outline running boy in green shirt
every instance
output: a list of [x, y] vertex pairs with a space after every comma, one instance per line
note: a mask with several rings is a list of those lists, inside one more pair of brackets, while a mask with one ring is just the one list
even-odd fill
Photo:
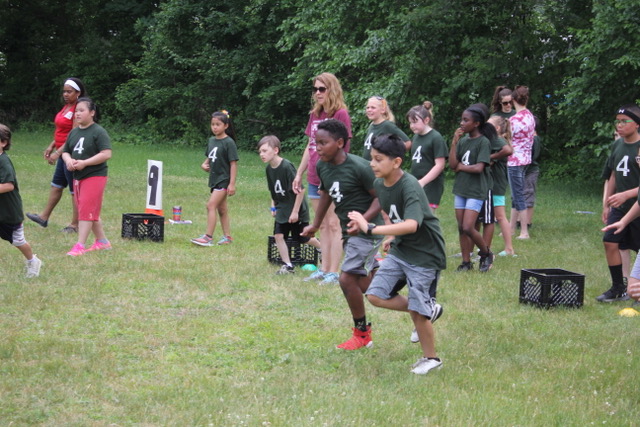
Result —
[[[374, 183], [374, 188], [379, 199], [382, 210], [386, 213], [389, 219], [386, 225], [371, 224], [358, 212], [349, 212], [349, 218], [364, 232], [370, 235], [394, 236], [391, 241], [391, 248], [372, 281], [366, 293], [367, 298], [373, 305], [393, 310], [409, 312], [416, 328], [422, 349], [423, 356], [411, 367], [414, 374], [426, 374], [432, 369], [441, 367], [442, 363], [436, 354], [434, 333], [432, 323], [442, 314], [442, 309], [431, 296], [435, 293], [441, 270], [446, 268], [445, 245], [438, 219], [433, 215], [423, 189], [415, 177], [403, 171], [401, 167], [405, 153], [405, 147], [403, 141], [395, 135], [382, 135], [373, 140], [371, 166], [377, 178]], [[398, 294], [399, 288], [406, 282], [409, 287], [408, 298]]]
[[382, 224], [379, 204], [373, 188], [374, 175], [367, 161], [358, 156], [346, 153], [344, 147], [348, 137], [347, 127], [341, 122], [333, 118], [319, 123], [316, 135], [316, 149], [320, 159], [317, 165], [317, 171], [320, 181], [321, 196], [313, 224], [305, 228], [301, 234], [311, 238], [319, 228], [330, 205], [333, 201], [342, 228], [344, 255], [339, 282], [350, 309], [355, 324], [352, 337], [336, 347], [346, 350], [352, 350], [372, 346], [371, 327], [367, 322], [363, 295], [368, 288], [378, 263], [375, 257], [382, 238], [361, 233], [356, 224], [349, 223], [348, 213], [354, 211], [361, 213], [367, 221]]

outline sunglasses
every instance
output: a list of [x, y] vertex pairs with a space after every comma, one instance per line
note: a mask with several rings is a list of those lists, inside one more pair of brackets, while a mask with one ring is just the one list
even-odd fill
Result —
[[320, 92], [321, 93], [325, 93], [327, 89], [326, 87], [317, 87], [313, 86], [312, 89], [312, 93]]
[[619, 125], [623, 125], [634, 122], [630, 119], [625, 119], [623, 120], [616, 120], [614, 121], [614, 125], [618, 126]]
[[504, 106], [510, 105], [511, 103], [511, 101], [504, 101], [500, 103]]

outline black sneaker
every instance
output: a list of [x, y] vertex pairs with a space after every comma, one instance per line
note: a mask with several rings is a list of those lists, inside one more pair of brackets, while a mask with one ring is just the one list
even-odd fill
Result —
[[276, 272], [276, 275], [284, 275], [291, 274], [295, 272], [295, 270], [293, 266], [289, 266], [285, 264], [283, 264], [280, 269]]
[[596, 298], [596, 301], [601, 302], [608, 302], [625, 301], [631, 299], [625, 291], [621, 290], [611, 287], [611, 288]]
[[458, 266], [456, 270], [457, 272], [461, 272], [473, 270], [473, 263], [469, 261], [470, 262], [463, 262]]
[[492, 267], [494, 259], [494, 255], [492, 252], [488, 252], [480, 257], [479, 270], [481, 272], [488, 272]]
[[48, 221], [41, 218], [38, 214], [30, 213], [26, 213], [26, 216], [31, 220], [35, 222], [44, 228], [48, 227]]

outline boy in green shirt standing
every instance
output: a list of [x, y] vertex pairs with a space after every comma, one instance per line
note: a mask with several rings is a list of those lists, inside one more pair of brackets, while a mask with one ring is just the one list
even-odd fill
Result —
[[[414, 374], [425, 374], [433, 369], [441, 367], [442, 363], [436, 354], [434, 333], [432, 323], [442, 314], [442, 307], [431, 297], [435, 292], [441, 270], [446, 269], [445, 245], [438, 219], [433, 215], [422, 187], [415, 177], [403, 171], [401, 167], [405, 152], [404, 142], [394, 135], [382, 135], [373, 141], [371, 166], [377, 178], [373, 184], [382, 209], [390, 219], [386, 225], [369, 224], [361, 214], [354, 211], [349, 214], [349, 218], [363, 231], [370, 235], [394, 236], [391, 241], [391, 248], [372, 281], [366, 293], [367, 298], [373, 305], [393, 310], [409, 312], [416, 328], [422, 349], [423, 356], [411, 367]], [[405, 280], [409, 287], [408, 297], [397, 294], [400, 289]]]

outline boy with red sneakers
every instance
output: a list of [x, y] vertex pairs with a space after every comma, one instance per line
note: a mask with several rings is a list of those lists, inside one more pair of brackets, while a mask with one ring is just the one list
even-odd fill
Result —
[[348, 137], [348, 131], [343, 123], [333, 118], [319, 123], [316, 138], [316, 149], [320, 159], [317, 165], [317, 171], [320, 181], [321, 196], [313, 224], [306, 227], [300, 235], [312, 237], [319, 228], [332, 201], [342, 226], [344, 255], [339, 282], [348, 304], [355, 324], [352, 337], [336, 347], [346, 350], [352, 350], [372, 346], [371, 327], [367, 322], [363, 295], [366, 291], [375, 271], [379, 265], [375, 258], [382, 238], [361, 233], [356, 223], [349, 222], [348, 213], [354, 211], [361, 213], [368, 222], [381, 224], [380, 207], [373, 187], [374, 175], [367, 161], [358, 156], [346, 153], [344, 147]]
[[[371, 153], [371, 166], [377, 178], [373, 184], [382, 209], [388, 217], [387, 225], [368, 224], [365, 218], [358, 212], [350, 212], [349, 217], [360, 229], [370, 235], [393, 236], [390, 250], [366, 293], [367, 298], [373, 305], [393, 310], [409, 312], [414, 323], [422, 349], [423, 356], [411, 367], [414, 374], [425, 374], [433, 369], [440, 368], [442, 364], [435, 351], [435, 340], [432, 324], [442, 314], [442, 309], [433, 297], [441, 271], [446, 267], [445, 245], [438, 219], [433, 215], [422, 187], [415, 177], [403, 171], [401, 167], [405, 153], [404, 141], [394, 135], [380, 135], [373, 141]], [[409, 288], [408, 297], [397, 294], [406, 282]]]

